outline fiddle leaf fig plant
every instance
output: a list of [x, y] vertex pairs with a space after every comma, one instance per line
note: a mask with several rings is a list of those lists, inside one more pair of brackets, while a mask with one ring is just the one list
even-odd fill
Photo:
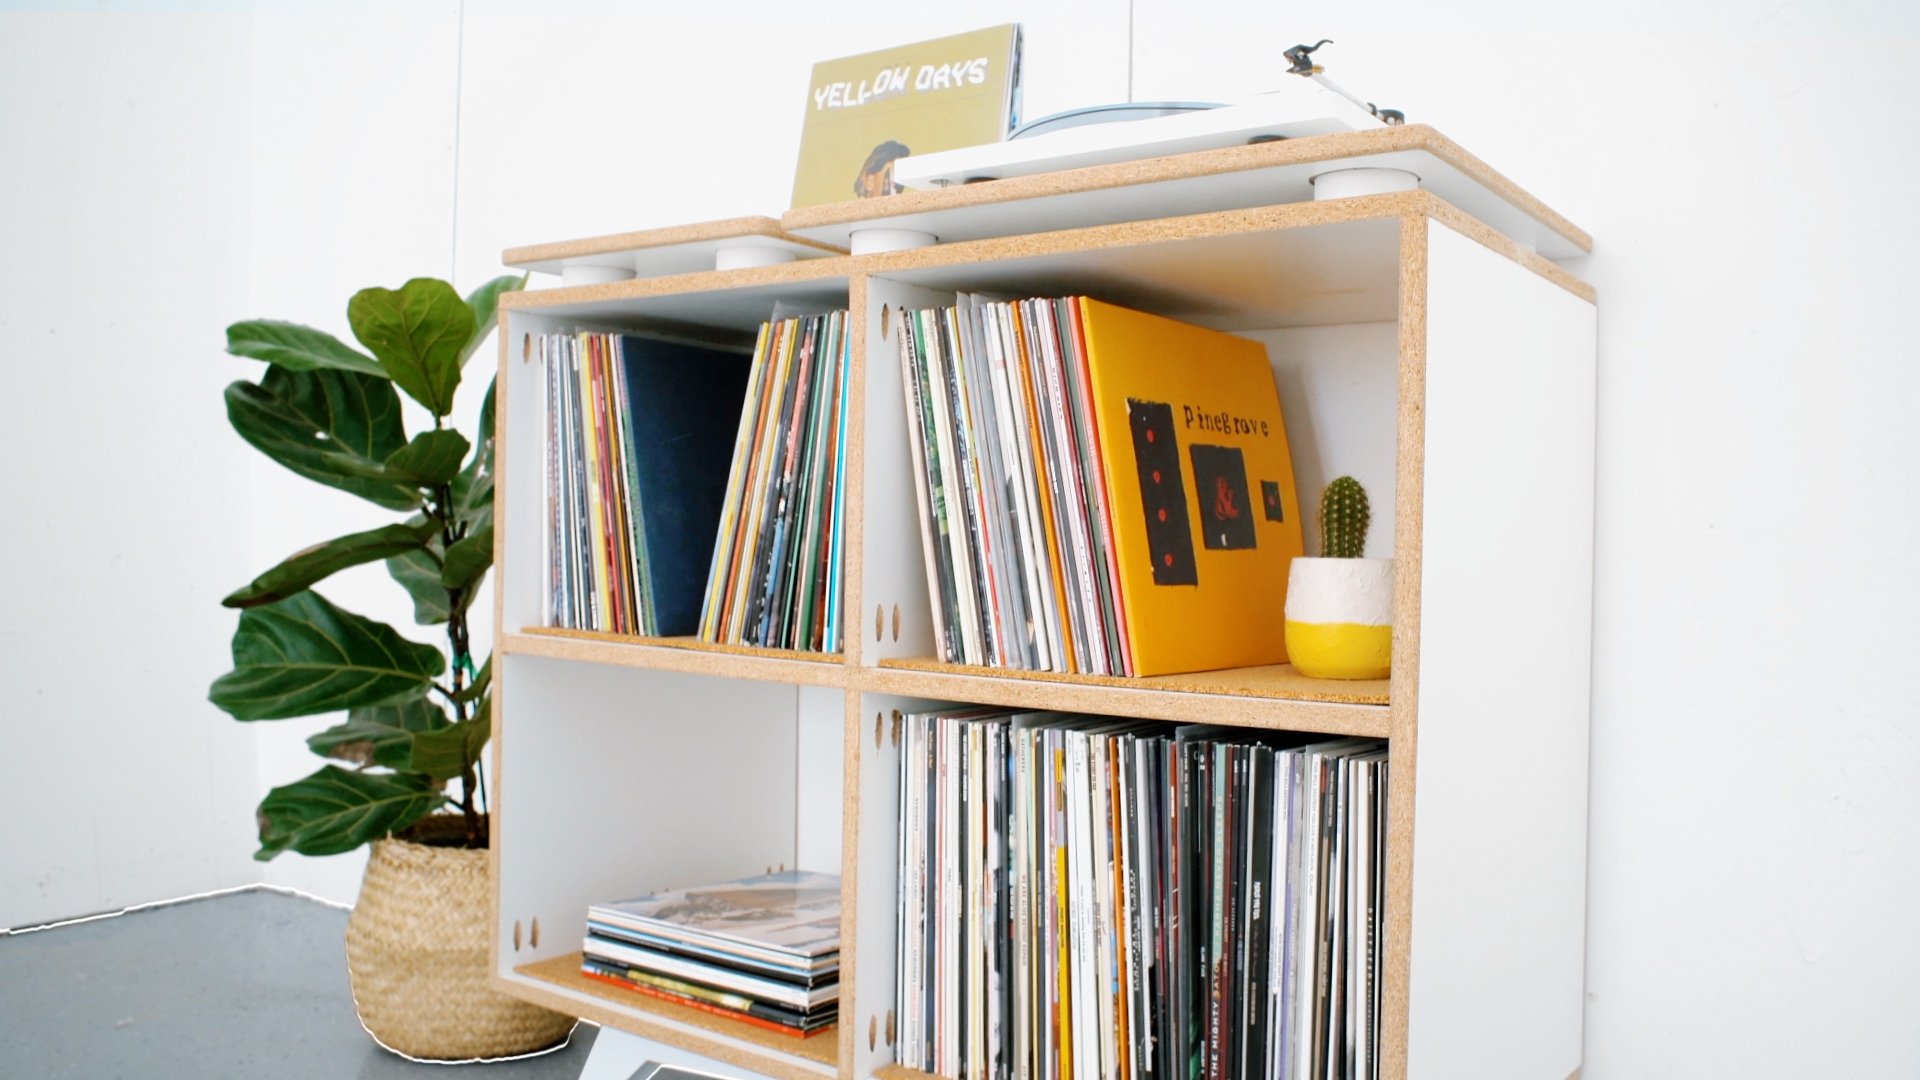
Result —
[[[362, 351], [321, 330], [275, 319], [234, 323], [227, 331], [227, 352], [267, 365], [258, 382], [237, 381], [225, 390], [229, 421], [242, 439], [286, 469], [404, 516], [401, 521], [328, 539], [289, 556], [221, 601], [241, 614], [232, 642], [233, 669], [212, 683], [209, 700], [239, 721], [270, 720], [345, 712], [346, 721], [308, 738], [308, 746], [331, 762], [307, 778], [271, 790], [258, 809], [260, 860], [290, 850], [309, 855], [338, 854], [404, 829], [450, 804], [463, 816], [467, 846], [486, 844], [485, 809], [477, 763], [490, 735], [490, 658], [476, 663], [468, 628], [468, 611], [493, 561], [493, 386], [489, 386], [472, 439], [447, 425], [464, 368], [493, 330], [500, 294], [524, 287], [525, 277], [495, 278], [463, 299], [446, 281], [417, 277], [397, 289], [365, 288], [348, 302], [348, 322]], [[414, 642], [390, 626], [340, 608], [314, 589], [338, 571], [380, 561], [412, 600], [416, 624], [445, 627], [447, 650]], [[402, 422], [401, 392], [428, 410], [434, 426], [409, 437]]]

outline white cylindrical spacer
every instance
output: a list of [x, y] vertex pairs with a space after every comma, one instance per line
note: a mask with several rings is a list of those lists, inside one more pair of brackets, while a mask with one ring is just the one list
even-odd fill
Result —
[[1417, 189], [1421, 180], [1416, 174], [1404, 170], [1387, 168], [1351, 168], [1330, 171], [1313, 176], [1310, 181], [1314, 189], [1314, 200], [1318, 201]]
[[850, 239], [850, 250], [853, 255], [867, 255], [925, 247], [937, 243], [937, 237], [933, 234], [916, 230], [885, 228], [853, 229]]
[[715, 271], [726, 271], [773, 265], [794, 261], [797, 257], [795, 252], [770, 246], [743, 243], [720, 246], [716, 249], [714, 263]]
[[626, 267], [584, 264], [577, 262], [569, 262], [563, 265], [561, 272], [561, 282], [563, 286], [591, 285], [629, 280], [636, 276], [635, 271]]

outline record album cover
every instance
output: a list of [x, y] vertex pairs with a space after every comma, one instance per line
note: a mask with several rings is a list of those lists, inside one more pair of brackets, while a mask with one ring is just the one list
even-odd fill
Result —
[[1002, 141], [1018, 118], [1020, 31], [1017, 23], [1000, 26], [815, 64], [810, 81], [792, 204], [795, 208], [891, 194], [900, 190], [891, 179], [892, 163], [901, 157]]
[[838, 950], [840, 933], [840, 883], [837, 875], [805, 871], [782, 871], [717, 884], [671, 890], [593, 907], [595, 917], [622, 916], [669, 930], [738, 941], [808, 955]]

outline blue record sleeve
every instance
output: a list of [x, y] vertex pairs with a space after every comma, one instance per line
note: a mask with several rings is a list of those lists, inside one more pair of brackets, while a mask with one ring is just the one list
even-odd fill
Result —
[[620, 357], [629, 390], [630, 445], [627, 456], [644, 535], [645, 566], [654, 606], [654, 633], [661, 636], [696, 635], [752, 359], [747, 353], [626, 335], [620, 338]]

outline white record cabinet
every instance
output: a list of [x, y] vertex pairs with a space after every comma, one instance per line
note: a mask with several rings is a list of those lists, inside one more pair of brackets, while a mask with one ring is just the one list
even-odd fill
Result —
[[[1305, 139], [795, 211], [782, 222], [740, 221], [509, 251], [507, 262], [558, 270], [576, 283], [502, 298], [494, 754], [497, 986], [522, 998], [603, 1023], [602, 1041], [729, 1074], [801, 1080], [920, 1076], [892, 1065], [899, 713], [934, 703], [977, 703], [1383, 737], [1392, 751], [1381, 1075], [1565, 1080], [1581, 1067], [1594, 448], [1595, 310], [1593, 290], [1547, 256], [1587, 250], [1587, 236], [1431, 129], [1412, 127]], [[1282, 666], [1137, 679], [1002, 672], [937, 663], [902, 403], [895, 315], [966, 291], [1010, 296], [1083, 294], [1252, 337], [1269, 348], [1303, 493], [1349, 472], [1376, 494], [1369, 554], [1396, 558], [1394, 666], [1390, 680], [1350, 683], [1309, 680]], [[543, 629], [543, 415], [531, 335], [582, 328], [635, 331], [745, 348], [781, 301], [853, 311], [845, 642], [839, 654], [817, 655]], [[577, 975], [587, 905], [672, 886], [723, 880], [782, 866], [840, 872], [844, 887], [841, 1025], [804, 1041], [594, 983]], [[1474, 216], [1430, 190], [1287, 203], [1289, 178], [1384, 160], [1428, 163], [1492, 209]], [[861, 229], [903, 225], [944, 242], [859, 256]], [[689, 244], [724, 252], [734, 237], [762, 250], [724, 270], [686, 270]]]

